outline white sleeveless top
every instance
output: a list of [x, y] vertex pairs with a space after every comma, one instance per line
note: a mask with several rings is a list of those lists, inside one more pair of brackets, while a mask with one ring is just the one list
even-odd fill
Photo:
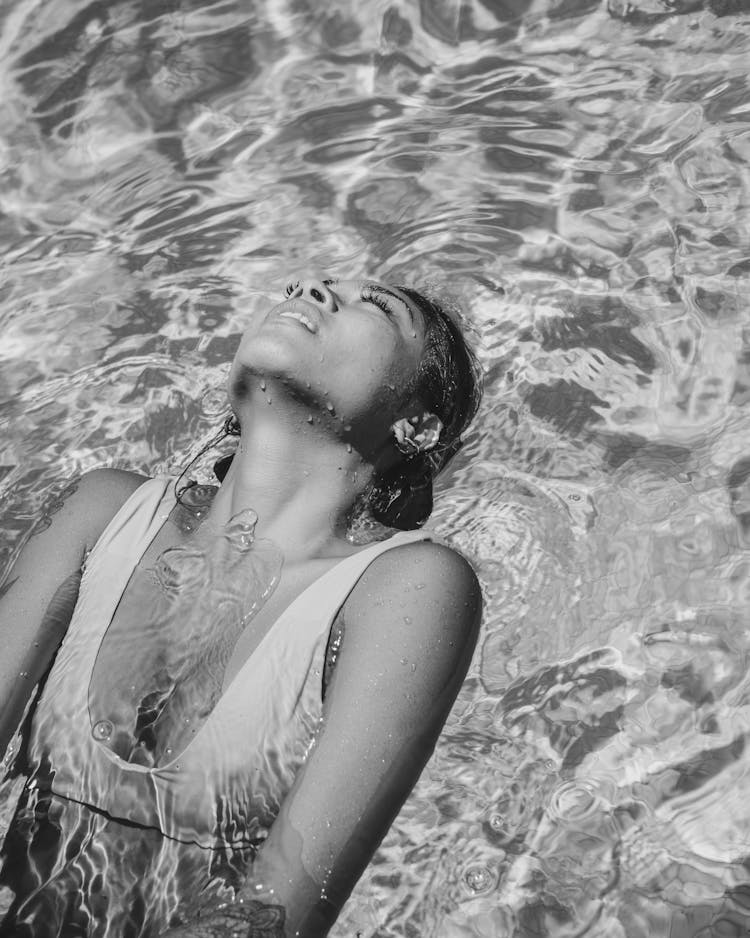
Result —
[[395, 546], [427, 538], [426, 532], [401, 532], [340, 561], [309, 587], [278, 617], [217, 702], [214, 709], [177, 758], [154, 769], [126, 761], [96, 738], [109, 715], [90, 711], [89, 686], [99, 647], [134, 569], [174, 507], [173, 478], [157, 477], [139, 487], [114, 517], [88, 557], [73, 618], [44, 689], [33, 721], [30, 749], [31, 763], [47, 762], [53, 774], [51, 788], [54, 793], [106, 812], [110, 817], [157, 829], [169, 838], [210, 848], [256, 843], [263, 839], [311, 746], [322, 714], [322, 679], [325, 651], [332, 623], [355, 584], [376, 557]]

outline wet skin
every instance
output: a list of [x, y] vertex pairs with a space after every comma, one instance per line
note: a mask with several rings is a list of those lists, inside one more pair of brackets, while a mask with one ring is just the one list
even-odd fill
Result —
[[251, 376], [282, 383], [288, 394], [319, 412], [335, 414], [344, 435], [371, 456], [375, 443], [380, 444], [389, 437], [390, 426], [406, 403], [403, 398], [423, 355], [425, 328], [420, 312], [395, 288], [368, 281], [322, 280], [314, 278], [288, 284], [288, 297], [270, 309], [254, 315], [243, 336], [229, 378], [230, 399], [236, 406], [248, 389]]

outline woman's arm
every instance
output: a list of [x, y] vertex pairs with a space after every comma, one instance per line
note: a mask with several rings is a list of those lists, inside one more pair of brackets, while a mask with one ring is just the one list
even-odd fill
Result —
[[38, 523], [0, 588], [0, 760], [17, 728], [34, 687], [46, 671], [66, 631], [77, 599], [83, 558], [127, 497], [145, 478], [133, 473], [104, 469], [90, 472], [68, 487], [55, 504], [55, 510]]
[[481, 594], [472, 568], [461, 556], [443, 545], [419, 542], [388, 550], [371, 565], [344, 606], [344, 640], [326, 697], [322, 731], [284, 804], [237, 903], [175, 934], [204, 938], [237, 935], [253, 938], [323, 938], [339, 911], [418, 778], [431, 753], [468, 668], [477, 637], [481, 611]]

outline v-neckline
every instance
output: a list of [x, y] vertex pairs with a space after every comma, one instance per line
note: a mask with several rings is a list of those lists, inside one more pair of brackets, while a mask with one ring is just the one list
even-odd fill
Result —
[[[179, 754], [168, 761], [155, 766], [144, 766], [124, 759], [111, 749], [98, 741], [100, 750], [120, 766], [144, 774], [156, 774], [172, 771], [183, 760], [237, 685], [239, 680], [271, 637], [278, 634], [283, 624], [294, 615], [295, 609], [308, 599], [309, 594], [324, 587], [347, 563], [361, 562], [362, 558], [371, 554], [376, 556], [385, 543], [392, 547], [395, 541], [406, 543], [426, 536], [420, 531], [399, 531], [385, 539], [368, 544], [355, 552], [336, 561], [322, 574], [305, 587], [277, 616], [229, 682], [222, 690], [211, 711]], [[139, 564], [168, 521], [174, 508], [174, 497], [168, 511], [164, 514], [164, 502], [174, 479], [168, 477], [151, 521], [142, 542], [141, 548], [137, 554], [131, 555], [130, 571], [120, 594], [112, 607], [107, 625], [101, 634], [94, 656], [86, 692], [87, 708], [92, 729], [93, 723], [90, 705], [90, 692], [93, 669], [108, 631], [114, 620], [117, 610]], [[369, 559], [363, 567], [363, 572], [369, 565]], [[157, 477], [143, 484], [156, 481]]]

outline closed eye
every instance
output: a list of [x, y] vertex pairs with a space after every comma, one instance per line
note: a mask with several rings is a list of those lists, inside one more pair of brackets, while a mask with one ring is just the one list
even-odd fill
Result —
[[372, 303], [384, 311], [388, 316], [392, 316], [393, 313], [384, 297], [377, 294], [373, 294], [365, 299], [366, 302]]
[[394, 311], [389, 302], [390, 295], [387, 291], [370, 284], [365, 284], [361, 289], [361, 298], [364, 302], [368, 302], [377, 306], [382, 310], [390, 317], [394, 316]]

